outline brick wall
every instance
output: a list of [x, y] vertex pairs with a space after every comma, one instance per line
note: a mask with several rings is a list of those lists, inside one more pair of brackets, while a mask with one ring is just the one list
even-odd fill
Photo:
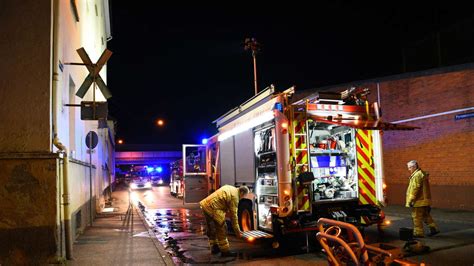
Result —
[[[411, 160], [417, 160], [421, 168], [429, 172], [432, 192], [432, 206], [442, 208], [474, 210], [474, 118], [455, 120], [455, 114], [474, 113], [474, 109], [466, 111], [448, 114], [410, 121], [402, 124], [422, 127], [413, 131], [385, 131], [383, 135], [383, 148], [384, 174], [389, 204], [405, 204], [405, 196], [409, 174], [407, 170], [406, 163]], [[352, 86], [369, 87], [371, 92], [368, 97], [369, 102], [380, 100], [383, 121], [391, 122], [438, 114], [455, 110], [474, 107], [474, 64], [468, 64], [420, 72], [404, 74], [397, 76], [383, 77], [373, 80], [354, 82], [324, 89], [340, 92]]]
[[[409, 174], [406, 168], [406, 162], [413, 159], [417, 160], [422, 168], [430, 173], [430, 180], [433, 193], [433, 207], [474, 210], [474, 173], [474, 118], [455, 120], [455, 115], [474, 111], [470, 110], [411, 121], [403, 124], [418, 126], [422, 128], [414, 131], [384, 131], [384, 158], [385, 176], [388, 187], [389, 198], [392, 204], [403, 204], [405, 199], [405, 191]], [[403, 78], [402, 76], [379, 82], [379, 90], [384, 122], [396, 121], [431, 115], [474, 106], [474, 70], [468, 68], [463, 70], [448, 71], [444, 73], [428, 74], [420, 76]], [[376, 83], [371, 85], [372, 91], [376, 92]], [[377, 94], [373, 92], [372, 97]]]

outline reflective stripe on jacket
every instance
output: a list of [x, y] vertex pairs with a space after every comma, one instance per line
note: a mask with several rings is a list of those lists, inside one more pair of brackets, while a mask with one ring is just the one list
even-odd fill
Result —
[[200, 207], [220, 225], [224, 224], [226, 212], [229, 212], [230, 214], [233, 229], [236, 233], [240, 231], [238, 223], [237, 212], [239, 201], [239, 189], [235, 187], [228, 185], [224, 185], [206, 198], [200, 201]]
[[416, 169], [412, 174], [409, 179], [409, 183], [406, 194], [406, 207], [409, 207], [410, 202], [414, 203], [414, 207], [430, 206], [431, 202], [431, 197], [429, 181], [429, 173], [425, 172], [420, 169]]

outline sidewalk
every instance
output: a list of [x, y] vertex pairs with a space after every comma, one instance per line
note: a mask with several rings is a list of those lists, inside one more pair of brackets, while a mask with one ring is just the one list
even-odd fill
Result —
[[76, 239], [73, 246], [73, 254], [74, 260], [67, 262], [67, 265], [174, 265], [172, 260], [157, 239], [152, 231], [145, 226], [139, 210], [135, 207], [129, 209], [128, 196], [121, 193], [129, 193], [126, 191], [117, 191], [112, 194], [113, 201], [111, 206], [115, 212], [98, 214], [94, 222], [92, 227], [88, 227], [83, 234]]
[[[437, 208], [432, 208], [431, 213], [435, 221], [452, 222], [460, 223], [465, 224], [474, 224], [474, 211], [460, 210], [443, 209]], [[411, 218], [411, 209], [400, 205], [387, 205], [389, 206], [382, 208], [386, 215], [392, 216], [396, 216], [406, 218]]]

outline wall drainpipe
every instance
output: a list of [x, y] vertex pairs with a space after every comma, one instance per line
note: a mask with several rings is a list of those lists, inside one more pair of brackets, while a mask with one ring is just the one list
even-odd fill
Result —
[[69, 182], [68, 173], [69, 165], [68, 152], [66, 146], [59, 141], [58, 134], [58, 100], [57, 100], [60, 88], [59, 83], [59, 52], [60, 48], [59, 29], [59, 0], [53, 0], [53, 43], [52, 52], [53, 56], [52, 67], [52, 117], [53, 144], [63, 155], [63, 174], [62, 178], [63, 194], [62, 193], [63, 201], [63, 220], [65, 235], [65, 244], [66, 260], [73, 260], [72, 238], [70, 204]]
[[68, 180], [68, 174], [69, 162], [67, 149], [59, 140], [56, 135], [53, 142], [54, 146], [58, 148], [63, 155], [63, 162], [64, 160], [63, 169], [63, 178], [62, 182], [63, 186], [63, 195], [62, 193], [63, 200], [64, 222], [65, 231], [66, 249], [66, 257], [69, 261], [73, 259], [72, 246], [72, 239], [71, 220], [70, 207], [69, 209], [70, 199]]

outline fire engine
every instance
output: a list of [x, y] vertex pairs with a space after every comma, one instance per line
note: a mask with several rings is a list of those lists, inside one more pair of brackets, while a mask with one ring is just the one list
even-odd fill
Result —
[[369, 104], [365, 97], [370, 91], [364, 88], [351, 88], [341, 93], [325, 92], [306, 93], [305, 97], [295, 94], [294, 87], [281, 92], [276, 92], [274, 87], [270, 86], [236, 108], [231, 110], [214, 121], [219, 133], [207, 142], [207, 159], [215, 171], [208, 176], [215, 180], [210, 186], [211, 191], [225, 184], [250, 186], [254, 196], [240, 201], [238, 210], [240, 227], [244, 231], [252, 231], [253, 237], [275, 237], [277, 246], [281, 236], [290, 233], [317, 230], [316, 221], [322, 217], [351, 223], [358, 226], [381, 225], [384, 220], [384, 214], [381, 208], [385, 203], [381, 135], [383, 130], [411, 130], [415, 127], [386, 123], [381, 120], [379, 107], [377, 102]]

